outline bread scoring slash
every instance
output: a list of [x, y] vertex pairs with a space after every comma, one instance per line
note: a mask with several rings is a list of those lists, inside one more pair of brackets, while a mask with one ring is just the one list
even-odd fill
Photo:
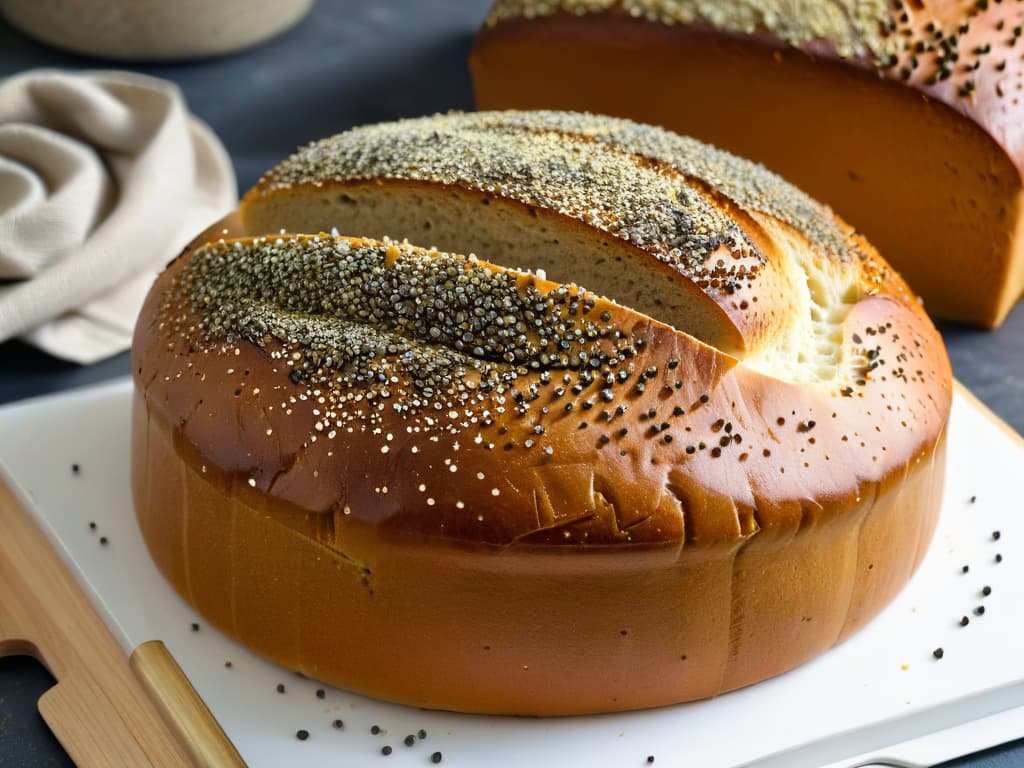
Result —
[[707, 697], [776, 675], [821, 653], [867, 623], [906, 583], [928, 546], [939, 511], [952, 377], [940, 338], [901, 279], [866, 241], [827, 209], [760, 167], [660, 129], [592, 115], [512, 112], [445, 115], [359, 128], [298, 150], [245, 195], [240, 213], [203, 235], [158, 278], [136, 332], [133, 488], [141, 530], [159, 567], [179, 592], [216, 626], [276, 662], [342, 687], [415, 706], [473, 712], [554, 715], [633, 709]]

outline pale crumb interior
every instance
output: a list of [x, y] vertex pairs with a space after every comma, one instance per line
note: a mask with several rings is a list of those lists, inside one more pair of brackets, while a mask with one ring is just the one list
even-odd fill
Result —
[[760, 372], [778, 379], [795, 382], [835, 382], [848, 367], [841, 358], [844, 321], [852, 307], [865, 296], [854, 267], [812, 252], [797, 234], [784, 225], [770, 222], [760, 216], [760, 224], [768, 230], [778, 249], [790, 257], [782, 260], [781, 268], [789, 270], [792, 293], [781, 299], [790, 307], [777, 338], [752, 350], [742, 362]]

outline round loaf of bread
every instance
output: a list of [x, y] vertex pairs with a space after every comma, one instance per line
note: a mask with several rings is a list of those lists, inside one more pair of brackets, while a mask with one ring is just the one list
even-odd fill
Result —
[[262, 178], [236, 215], [198, 238], [158, 279], [139, 318], [134, 345], [133, 490], [141, 530], [157, 564], [176, 589], [209, 621], [264, 656], [330, 684], [409, 705], [469, 712], [556, 715], [626, 710], [708, 697], [777, 675], [821, 653], [863, 627], [905, 584], [927, 549], [939, 512], [952, 378], [941, 339], [904, 283], [864, 240], [827, 210], [762, 168], [688, 139], [631, 122], [568, 113], [482, 113], [439, 116], [356, 129], [306, 147]]

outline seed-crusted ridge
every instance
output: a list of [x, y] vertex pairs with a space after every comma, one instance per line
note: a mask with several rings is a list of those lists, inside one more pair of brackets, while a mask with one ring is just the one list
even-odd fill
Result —
[[271, 191], [299, 184], [366, 179], [408, 179], [463, 186], [575, 217], [638, 246], [669, 263], [711, 294], [722, 281], [706, 258], [723, 244], [737, 256], [760, 255], [735, 221], [712, 204], [691, 179], [745, 209], [776, 217], [803, 235], [814, 248], [831, 258], [861, 261], [867, 269], [884, 277], [885, 270], [862, 250], [854, 234], [841, 228], [830, 210], [761, 166], [695, 140], [631, 121], [583, 113], [552, 111], [504, 111], [437, 115], [357, 128], [303, 147], [265, 176], [260, 186]]
[[417, 396], [399, 409], [433, 406], [435, 397], [462, 402], [503, 388], [523, 375], [549, 370], [597, 371], [613, 368], [636, 353], [627, 334], [609, 322], [608, 312], [592, 313], [597, 298], [577, 286], [548, 284], [531, 275], [495, 269], [473, 258], [427, 251], [406, 245], [321, 236], [286, 236], [223, 241], [200, 246], [180, 273], [165, 298], [163, 315], [170, 326], [193, 324], [209, 346], [249, 341], [290, 362], [292, 381], [315, 379], [335, 390], [358, 388], [386, 401], [392, 396], [391, 387], [411, 387]]
[[884, 0], [495, 0], [485, 23], [492, 25], [509, 18], [540, 18], [562, 12], [580, 16], [615, 11], [637, 18], [668, 24], [701, 22], [725, 31], [748, 34], [764, 29], [789, 44], [798, 47], [816, 40], [831, 40], [840, 56], [847, 57], [870, 55], [880, 59], [902, 50], [904, 41], [890, 32], [892, 15], [890, 4]]
[[679, 135], [658, 127], [628, 120], [575, 112], [537, 110], [532, 111], [482, 112], [477, 114], [482, 123], [496, 127], [513, 125], [525, 130], [549, 131], [578, 136], [669, 167], [688, 179], [694, 179], [744, 209], [769, 215], [792, 227], [825, 255], [846, 261], [855, 258], [865, 262], [868, 258], [851, 232], [844, 231], [837, 223], [832, 211], [760, 164], [743, 159], [693, 138]]
[[[649, 252], [710, 292], [722, 281], [708, 258], [723, 246], [738, 257], [758, 256], [757, 250], [740, 227], [682, 176], [656, 166], [621, 143], [592, 141], [590, 127], [562, 113], [548, 113], [544, 124], [531, 124], [531, 113], [453, 113], [360, 127], [306, 146], [274, 169], [261, 183], [269, 191], [303, 183], [345, 182], [368, 179], [402, 179], [444, 184], [476, 190], [580, 220]], [[595, 131], [607, 122], [604, 118], [593, 118]]]

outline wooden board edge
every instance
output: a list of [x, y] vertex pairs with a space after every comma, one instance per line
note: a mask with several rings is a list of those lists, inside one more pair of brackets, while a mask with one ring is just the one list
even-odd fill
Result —
[[189, 764], [189, 754], [177, 742], [171, 728], [133, 676], [123, 650], [79, 582], [20, 499], [4, 472], [0, 470], [0, 605], [0, 650], [4, 653], [26, 651], [43, 663], [57, 681], [38, 700], [39, 712], [67, 753], [79, 765], [177, 767]]
[[245, 768], [245, 763], [219, 723], [207, 707], [164, 644], [157, 639], [140, 644], [130, 655], [130, 665], [146, 692], [182, 745], [190, 754], [196, 766], [215, 768], [236, 767]]

